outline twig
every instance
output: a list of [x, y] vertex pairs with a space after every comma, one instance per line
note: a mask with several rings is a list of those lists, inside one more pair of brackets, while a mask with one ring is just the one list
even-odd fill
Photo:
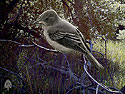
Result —
[[50, 68], [51, 69], [61, 72], [63, 74], [64, 74], [68, 75], [69, 73], [69, 71], [59, 68], [51, 66], [46, 65], [44, 64], [48, 64], [48, 62], [41, 59], [43, 62], [44, 63], [39, 63], [38, 61], [32, 60], [30, 57], [30, 59], [26, 57], [26, 59], [28, 59], [30, 61], [36, 62], [38, 63], [28, 68], [31, 69], [40, 65], [48, 69]]
[[59, 53], [59, 51], [51, 49], [49, 49], [39, 45], [36, 43], [32, 41], [34, 45], [38, 47], [47, 51]]
[[76, 76], [74, 74], [71, 70], [69, 62], [67, 59], [66, 55], [64, 54], [63, 54], [66, 60], [68, 65], [68, 69], [70, 77], [70, 79], [73, 78], [76, 82], [79, 81], [81, 80]]
[[67, 92], [66, 94], [69, 94], [75, 89], [81, 88], [81, 86], [76, 86], [78, 87], [74, 87]]
[[47, 51], [58, 53], [59, 53], [59, 51], [51, 49], [41, 46], [36, 43], [32, 41], [33, 44], [29, 44], [27, 45], [16, 41], [10, 40], [8, 40], [0, 39], [1, 42], [11, 42], [16, 44], [20, 46], [18, 47], [35, 47], [35, 46], [39, 48], [43, 49]]
[[124, 94], [120, 91], [113, 91], [108, 87], [104, 85], [103, 85], [95, 80], [88, 72], [87, 69], [87, 64], [85, 58], [86, 57], [82, 57], [84, 58], [84, 63], [85, 61], [84, 65], [84, 69], [87, 75], [99, 86], [103, 88], [107, 91], [111, 93], [117, 93]]
[[33, 69], [31, 68], [36, 67], [40, 65], [45, 68], [50, 69], [52, 69], [58, 71], [62, 74], [64, 74], [68, 75], [70, 73], [66, 70], [63, 70], [63, 69], [51, 66], [45, 65], [47, 63], [38, 63], [34, 65], [29, 68], [29, 69]]
[[18, 47], [34, 47], [36, 45], [26, 45], [22, 43], [16, 41], [10, 40], [0, 39], [1, 42], [11, 42], [16, 44], [20, 46]]
[[22, 43], [16, 41], [10, 40], [0, 39], [1, 42], [11, 42], [16, 44], [21, 45]]
[[98, 94], [99, 89], [99, 85], [97, 85], [96, 90], [96, 94]]
[[10, 73], [15, 75], [20, 79], [23, 81], [23, 80], [20, 76], [20, 75], [15, 72], [9, 70], [5, 68], [0, 67], [0, 69], [1, 69]]

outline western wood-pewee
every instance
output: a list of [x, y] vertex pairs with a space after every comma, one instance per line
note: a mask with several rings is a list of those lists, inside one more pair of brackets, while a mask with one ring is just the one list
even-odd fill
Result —
[[59, 51], [63, 53], [70, 53], [76, 51], [78, 51], [84, 53], [86, 57], [91, 63], [95, 65], [96, 68], [100, 70], [100, 69], [104, 69], [104, 68], [94, 57], [91, 53], [89, 47], [87, 45], [83, 35], [82, 34], [77, 28], [67, 21], [59, 17], [57, 13], [55, 12], [57, 11], [55, 11], [51, 9], [52, 10], [48, 10], [44, 12], [38, 17], [36, 21], [37, 23], [41, 23], [43, 27], [44, 31], [43, 33], [48, 43], [54, 48]]

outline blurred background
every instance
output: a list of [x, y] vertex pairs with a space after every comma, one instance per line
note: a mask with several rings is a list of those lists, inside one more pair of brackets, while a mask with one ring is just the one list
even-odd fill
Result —
[[[66, 94], [83, 94], [83, 87], [72, 89], [78, 86], [78, 81], [74, 80], [74, 76], [82, 81], [81, 77], [84, 72], [83, 66], [84, 62], [81, 55], [73, 55], [71, 54], [67, 56], [67, 61], [63, 54], [59, 53], [51, 52], [36, 46], [19, 46], [24, 44], [27, 45], [34, 45], [33, 41], [38, 44], [42, 46], [47, 48], [52, 49], [45, 40], [42, 31], [43, 31], [41, 26], [33, 23], [40, 14], [45, 11], [49, 9], [54, 9], [58, 13], [60, 17], [67, 20], [78, 28], [82, 32], [85, 37], [85, 39], [89, 41], [90, 45], [91, 45], [92, 53], [95, 57], [105, 68], [105, 72], [98, 72], [92, 65], [89, 69], [89, 73], [99, 82], [103, 83], [104, 85], [112, 87], [123, 91], [125, 84], [125, 32], [125, 1], [123, 0], [0, 0], [0, 94]], [[85, 94], [95, 94], [95, 84], [92, 84], [92, 87], [90, 89], [86, 86], [91, 86], [91, 81], [89, 77], [85, 77], [83, 80], [85, 85], [86, 85]], [[8, 79], [12, 82], [12, 86], [8, 91], [5, 87], [5, 83]], [[67, 72], [68, 68], [75, 75], [72, 77]], [[87, 93], [89, 89], [93, 93]], [[71, 89], [71, 93], [66, 93], [70, 91]], [[79, 83], [83, 85], [82, 82]], [[104, 94], [103, 92], [99, 94]]]

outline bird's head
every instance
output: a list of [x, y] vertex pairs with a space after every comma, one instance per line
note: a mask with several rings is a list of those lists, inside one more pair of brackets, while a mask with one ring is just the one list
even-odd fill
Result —
[[55, 12], [57, 11], [55, 11], [51, 9], [52, 10], [48, 10], [44, 12], [37, 18], [36, 22], [39, 23], [40, 23], [47, 26], [51, 26], [57, 23], [59, 18], [58, 14]]

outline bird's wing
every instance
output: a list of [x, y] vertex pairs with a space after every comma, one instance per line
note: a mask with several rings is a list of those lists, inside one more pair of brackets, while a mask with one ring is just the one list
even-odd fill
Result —
[[82, 45], [81, 39], [80, 39], [79, 35], [75, 33], [76, 34], [72, 33], [68, 33], [61, 30], [57, 30], [53, 32], [49, 31], [50, 32], [52, 33], [49, 33], [49, 37], [54, 41], [58, 42], [58, 43], [67, 47], [68, 48], [72, 48], [72, 49], [80, 51], [86, 53], [86, 49], [90, 51], [89, 47], [88, 46], [85, 42], [85, 41], [82, 42], [86, 45]]
[[91, 53], [91, 51], [87, 44], [89, 42], [87, 41], [86, 41], [82, 33], [76, 28], [76, 32], [80, 37], [81, 40], [84, 45], [85, 47], [86, 45], [87, 51], [88, 49]]

